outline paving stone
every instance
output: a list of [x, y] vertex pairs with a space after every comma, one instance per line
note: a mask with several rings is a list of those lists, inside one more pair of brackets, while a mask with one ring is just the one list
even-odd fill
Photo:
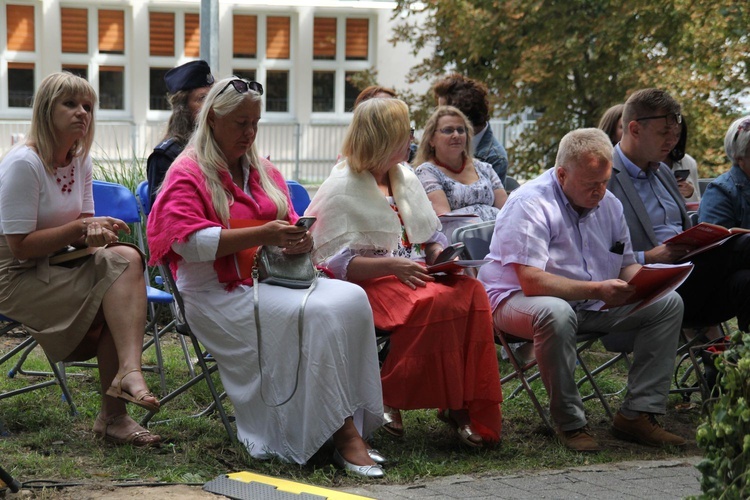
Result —
[[384, 485], [370, 484], [356, 488], [347, 488], [345, 491], [382, 500], [416, 500], [424, 498], [446, 500], [495, 498], [513, 500], [543, 500], [600, 499], [615, 500], [624, 499], [675, 500], [700, 493], [700, 473], [693, 467], [702, 457], [685, 457], [677, 460], [633, 461], [610, 464], [600, 464], [576, 467], [565, 470], [516, 472], [505, 475], [483, 475], [479, 477], [460, 475], [441, 478], [414, 485]]

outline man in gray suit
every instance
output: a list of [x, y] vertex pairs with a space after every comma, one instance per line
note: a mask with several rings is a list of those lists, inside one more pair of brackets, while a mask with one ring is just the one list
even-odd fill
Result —
[[[613, 173], [608, 188], [622, 203], [637, 261], [642, 264], [678, 262], [691, 248], [682, 245], [664, 244], [664, 241], [690, 227], [691, 223], [672, 171], [660, 160], [673, 149], [679, 138], [682, 121], [681, 108], [678, 102], [665, 91], [651, 88], [637, 91], [627, 100], [623, 112], [623, 137], [613, 153]], [[692, 260], [695, 265], [694, 271], [677, 291], [682, 296], [685, 308], [684, 324], [691, 326], [709, 326], [737, 316], [739, 329], [748, 331], [750, 320], [750, 235], [734, 236], [722, 245], [695, 256]]]

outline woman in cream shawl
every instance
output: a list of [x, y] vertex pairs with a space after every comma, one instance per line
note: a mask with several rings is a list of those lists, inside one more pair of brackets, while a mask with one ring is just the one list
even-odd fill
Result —
[[400, 410], [439, 407], [438, 417], [453, 427], [463, 443], [476, 448], [499, 439], [501, 424], [500, 403], [502, 399], [488, 298], [480, 282], [462, 275], [433, 276], [426, 273], [424, 263], [432, 263], [448, 242], [439, 231], [440, 223], [418, 179], [402, 162], [408, 154], [410, 127], [407, 105], [398, 99], [371, 99], [357, 106], [343, 146], [344, 161], [334, 167], [330, 176], [321, 186], [306, 213], [318, 217], [312, 232], [316, 242], [315, 259], [325, 263], [335, 276], [358, 284], [367, 292], [377, 328], [391, 332], [391, 348], [381, 370], [386, 430], [396, 436], [402, 436], [404, 431]]

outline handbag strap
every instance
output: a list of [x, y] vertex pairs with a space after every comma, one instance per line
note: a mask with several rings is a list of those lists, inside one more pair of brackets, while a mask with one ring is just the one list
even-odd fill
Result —
[[314, 278], [312, 283], [303, 297], [298, 314], [298, 359], [297, 363], [294, 387], [290, 395], [280, 403], [274, 404], [269, 404], [266, 400], [263, 391], [262, 345], [261, 325], [259, 314], [259, 282], [257, 265], [252, 269], [253, 285], [253, 297], [258, 356], [260, 379], [260, 393], [262, 401], [269, 407], [278, 407], [284, 405], [293, 397], [297, 390], [298, 386], [302, 355], [303, 343], [304, 314], [307, 301], [317, 284], [317, 274]]

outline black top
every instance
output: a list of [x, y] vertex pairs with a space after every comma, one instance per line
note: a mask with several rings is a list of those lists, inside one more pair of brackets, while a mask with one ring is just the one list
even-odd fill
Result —
[[185, 146], [177, 141], [174, 137], [164, 141], [154, 148], [154, 150], [147, 160], [147, 177], [149, 185], [149, 194], [151, 206], [155, 202], [157, 190], [160, 186], [165, 176], [168, 169], [174, 160], [183, 150]]

